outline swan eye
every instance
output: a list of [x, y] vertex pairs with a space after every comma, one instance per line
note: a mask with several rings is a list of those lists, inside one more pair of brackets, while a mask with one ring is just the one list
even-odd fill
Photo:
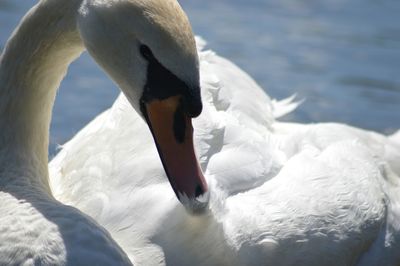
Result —
[[139, 49], [141, 54], [145, 59], [150, 60], [153, 56], [151, 49], [146, 45], [142, 45], [144, 44], [140, 45]]

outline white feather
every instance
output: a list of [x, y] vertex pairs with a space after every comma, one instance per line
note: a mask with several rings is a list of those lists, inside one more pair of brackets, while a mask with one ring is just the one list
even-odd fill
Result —
[[[210, 51], [200, 51], [204, 112], [194, 123], [196, 148], [211, 191], [210, 208], [207, 214], [193, 217], [188, 215], [176, 199], [168, 183], [149, 133], [142, 121], [121, 95], [111, 109], [103, 113], [71, 140], [50, 164], [52, 184], [56, 197], [68, 204], [72, 204], [91, 216], [107, 229], [134, 261], [142, 265], [397, 265], [400, 261], [399, 247], [400, 235], [399, 169], [400, 147], [383, 135], [339, 124], [322, 124], [304, 125], [278, 122], [274, 120], [274, 104], [252, 79], [233, 64]], [[291, 104], [292, 98], [283, 104]]]

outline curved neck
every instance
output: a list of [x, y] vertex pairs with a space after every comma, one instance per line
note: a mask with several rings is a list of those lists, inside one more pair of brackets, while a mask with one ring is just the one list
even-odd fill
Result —
[[49, 128], [52, 109], [57, 89], [66, 72], [69, 65], [84, 50], [76, 25], [76, 17], [81, 0], [43, 0], [29, 11], [11, 37], [6, 46], [0, 59], [0, 190], [10, 184], [36, 184], [50, 192], [48, 181], [48, 156]]

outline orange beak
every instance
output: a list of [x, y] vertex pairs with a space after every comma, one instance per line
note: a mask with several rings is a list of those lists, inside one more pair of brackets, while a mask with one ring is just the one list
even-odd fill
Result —
[[208, 187], [196, 157], [193, 142], [193, 130], [191, 118], [184, 113], [180, 96], [175, 96], [162, 100], [154, 100], [145, 104], [148, 123], [154, 138], [163, 165], [172, 187], [179, 200], [192, 212], [197, 212], [201, 209], [204, 209], [208, 202]]

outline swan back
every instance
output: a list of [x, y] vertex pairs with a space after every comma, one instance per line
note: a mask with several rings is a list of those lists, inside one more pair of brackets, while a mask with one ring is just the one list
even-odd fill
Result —
[[[121, 95], [112, 107], [98, 117], [67, 144], [50, 164], [52, 175], [51, 183], [57, 197], [70, 204], [74, 204], [104, 225], [129, 254], [133, 254], [138, 263], [146, 265], [336, 265], [351, 265], [374, 256], [389, 265], [400, 259], [396, 252], [399, 232], [394, 217], [399, 217], [397, 198], [393, 196], [398, 189], [393, 185], [400, 179], [395, 173], [389, 174], [400, 151], [386, 137], [347, 126], [334, 124], [301, 125], [280, 123], [274, 120], [274, 106], [268, 96], [244, 73], [231, 63], [209, 51], [201, 51], [200, 57], [202, 93], [204, 108], [202, 115], [195, 121], [195, 141], [202, 168], [211, 187], [210, 209], [207, 215], [191, 218], [176, 200], [165, 179], [162, 167], [156, 160], [156, 150], [150, 145], [151, 139], [146, 137], [141, 119], [133, 113], [126, 99]], [[133, 133], [141, 138], [137, 139], [130, 138]]]

